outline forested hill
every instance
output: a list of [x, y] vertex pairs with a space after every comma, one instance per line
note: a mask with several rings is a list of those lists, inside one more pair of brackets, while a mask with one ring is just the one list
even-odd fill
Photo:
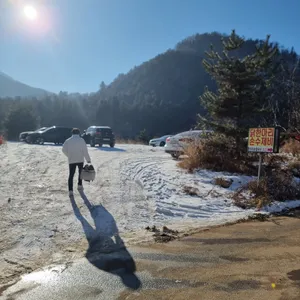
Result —
[[[106, 105], [112, 104], [116, 107], [122, 106], [120, 113], [120, 117], [115, 120], [115, 127], [117, 128], [130, 120], [136, 125], [135, 128], [130, 127], [132, 131], [139, 130], [145, 128], [150, 135], [158, 135], [168, 133], [172, 133], [191, 128], [196, 122], [196, 114], [203, 112], [199, 102], [199, 98], [207, 85], [210, 89], [214, 89], [215, 84], [204, 69], [202, 63], [203, 59], [206, 57], [205, 52], [209, 50], [212, 44], [215, 50], [222, 53], [222, 35], [218, 33], [212, 33], [210, 34], [198, 34], [188, 38], [177, 44], [175, 48], [157, 56], [139, 66], [134, 68], [126, 74], [119, 75], [112, 83], [107, 86], [102, 82], [101, 88], [97, 95], [101, 101], [107, 101]], [[248, 40], [238, 52], [238, 56], [244, 56], [253, 52], [258, 41]], [[99, 110], [99, 119], [107, 119], [107, 122], [113, 123], [109, 115], [104, 110], [102, 114]], [[129, 116], [125, 116], [128, 112]]]
[[[172, 49], [132, 69], [126, 74], [121, 74], [110, 84], [101, 83], [99, 91], [89, 95], [78, 95], [78, 97], [71, 96], [65, 93], [55, 96], [46, 96], [44, 100], [27, 100], [26, 103], [35, 107], [31, 110], [35, 113], [40, 126], [60, 125], [65, 126], [77, 126], [83, 129], [90, 125], [105, 125], [112, 126], [117, 135], [125, 137], [136, 137], [144, 128], [149, 136], [156, 136], [174, 133], [189, 129], [197, 124], [197, 114], [203, 112], [199, 98], [207, 85], [209, 89], [214, 90], [216, 85], [205, 70], [202, 63], [204, 58], [207, 58], [205, 52], [210, 50], [211, 44], [221, 55], [223, 50], [221, 38], [228, 38], [218, 33], [208, 33], [195, 35], [180, 42]], [[242, 47], [236, 54], [240, 57], [253, 53], [258, 42], [257, 40], [247, 40]], [[281, 49], [278, 59], [288, 64], [294, 64], [297, 56], [293, 50], [289, 51]], [[11, 101], [0, 102], [0, 119], [4, 120], [4, 113], [10, 111], [6, 106], [11, 105]]]

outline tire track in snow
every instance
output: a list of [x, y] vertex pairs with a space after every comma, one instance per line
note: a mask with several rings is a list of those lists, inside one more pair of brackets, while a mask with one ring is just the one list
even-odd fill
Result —
[[[146, 197], [155, 201], [155, 211], [154, 220], [161, 222], [171, 220], [175, 218], [184, 219], [204, 219], [211, 220], [223, 218], [226, 214], [241, 213], [241, 210], [233, 207], [228, 191], [218, 187], [214, 188], [219, 192], [220, 195], [207, 197], [208, 192], [213, 188], [212, 184], [214, 176], [219, 175], [213, 172], [202, 171], [198, 174], [188, 174], [178, 168], [175, 161], [171, 160], [169, 157], [152, 155], [147, 157], [139, 157], [132, 159], [128, 159], [123, 167], [125, 176], [129, 177], [143, 187]], [[183, 186], [192, 186], [198, 188], [202, 196], [198, 197], [191, 197], [183, 192]]]

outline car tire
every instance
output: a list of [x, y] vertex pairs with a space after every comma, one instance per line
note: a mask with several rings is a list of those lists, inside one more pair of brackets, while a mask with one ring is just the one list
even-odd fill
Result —
[[165, 146], [165, 142], [163, 141], [160, 143], [160, 147], [164, 147]]
[[100, 149], [103, 145], [104, 144], [99, 144]]
[[114, 148], [115, 144], [114, 145], [113, 143], [109, 145], [111, 146], [109, 147]]
[[93, 147], [95, 147], [95, 143], [94, 139], [91, 138], [90, 142], [90, 146]]
[[38, 143], [41, 145], [44, 145], [45, 142], [43, 138], [40, 138]]

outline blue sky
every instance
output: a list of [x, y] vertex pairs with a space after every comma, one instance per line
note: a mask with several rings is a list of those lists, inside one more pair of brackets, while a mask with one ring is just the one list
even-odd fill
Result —
[[[232, 29], [236, 29], [237, 33], [248, 38], [265, 38], [266, 34], [271, 34], [271, 39], [288, 48], [293, 47], [300, 54], [300, 17], [300, 0], [211, 0], [207, 1], [197, 0], [0, 0], [0, 70], [14, 78], [27, 84], [55, 92], [63, 91], [74, 92], [92, 92], [97, 90], [101, 81], [108, 84], [120, 73], [126, 73], [133, 67], [175, 46], [177, 42], [193, 34], [217, 31], [224, 33], [230, 33]], [[34, 21], [25, 18], [23, 10], [26, 5], [33, 5], [38, 10], [38, 18]]]

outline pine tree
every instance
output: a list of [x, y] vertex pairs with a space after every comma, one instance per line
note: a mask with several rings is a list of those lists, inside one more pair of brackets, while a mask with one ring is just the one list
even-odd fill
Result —
[[144, 143], [146, 144], [147, 143], [149, 139], [147, 134], [146, 129], [142, 129], [144, 130], [141, 130], [138, 136], [138, 140], [139, 140]]
[[32, 106], [25, 103], [19, 103], [14, 107], [10, 110], [5, 120], [4, 121], [3, 125], [6, 131], [8, 139], [13, 140], [19, 139], [18, 138], [20, 133], [24, 131], [36, 130], [38, 126], [38, 119], [33, 110]]
[[213, 46], [207, 54], [208, 58], [202, 62], [206, 70], [217, 83], [217, 93], [206, 90], [200, 98], [202, 103], [209, 113], [209, 119], [200, 116], [200, 122], [207, 125], [214, 130], [235, 138], [236, 142], [236, 150], [239, 154], [241, 143], [241, 139], [247, 136], [247, 132], [250, 126], [254, 125], [257, 126], [261, 121], [263, 116], [267, 113], [268, 107], [267, 89], [269, 80], [271, 79], [270, 70], [272, 66], [272, 60], [277, 52], [277, 46], [271, 45], [269, 41], [270, 36], [267, 36], [266, 41], [257, 45], [255, 52], [242, 58], [236, 56], [237, 51], [242, 48], [245, 40], [237, 35], [233, 29], [232, 33], [228, 39], [223, 39], [223, 52], [221, 55], [214, 51]]

